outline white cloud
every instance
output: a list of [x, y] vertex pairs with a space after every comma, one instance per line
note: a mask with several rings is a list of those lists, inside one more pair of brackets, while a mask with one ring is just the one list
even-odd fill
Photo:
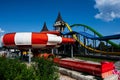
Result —
[[94, 8], [98, 9], [99, 13], [98, 12], [95, 16], [96, 19], [101, 19], [105, 21], [112, 21], [116, 18], [120, 18], [120, 0], [95, 0], [96, 4], [95, 3]]
[[5, 31], [0, 28], [0, 33], [4, 33]]

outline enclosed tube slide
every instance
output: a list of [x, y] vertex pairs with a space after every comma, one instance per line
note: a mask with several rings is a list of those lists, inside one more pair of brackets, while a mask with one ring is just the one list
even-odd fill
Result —
[[55, 34], [44, 33], [34, 32], [18, 32], [16, 33], [9, 33], [5, 34], [2, 38], [2, 42], [3, 46], [7, 47], [11, 47], [26, 48], [41, 48], [52, 47], [56, 47], [60, 45], [61, 44], [74, 43], [75, 41], [75, 40], [71, 38], [67, 38], [59, 36]]

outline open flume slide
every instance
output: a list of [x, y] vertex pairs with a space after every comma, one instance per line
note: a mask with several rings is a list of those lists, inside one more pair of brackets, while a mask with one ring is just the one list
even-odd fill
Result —
[[[82, 24], [73, 24], [72, 26], [71, 24], [71, 28], [75, 26], [82, 26], [88, 29], [93, 32], [99, 37], [103, 37], [104, 36], [89, 26]], [[120, 48], [120, 45], [117, 44], [113, 42], [108, 40], [107, 42], [113, 46], [117, 48]]]
[[85, 37], [85, 38], [93, 40], [98, 40], [103, 41], [114, 40], [112, 39], [116, 40], [114, 39], [120, 39], [120, 34], [110, 35], [101, 37], [97, 37], [88, 33], [79, 31], [80, 32], [73, 31], [71, 32], [63, 32], [60, 34], [65, 35], [69, 35], [78, 34]]
[[[120, 55], [120, 52], [111, 52], [103, 51], [92, 48], [85, 45], [83, 44], [85, 43], [83, 43], [79, 40], [75, 34], [73, 34], [73, 38], [77, 41], [79, 42], [79, 44], [89, 50], [93, 51], [97, 53], [107, 54], [112, 55]], [[71, 33], [73, 31], [70, 26], [66, 23], [65, 24], [66, 26]]]

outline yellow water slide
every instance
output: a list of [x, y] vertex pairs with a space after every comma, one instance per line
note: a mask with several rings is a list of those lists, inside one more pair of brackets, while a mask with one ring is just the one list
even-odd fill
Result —
[[[93, 51], [97, 53], [107, 54], [112, 55], [120, 55], [120, 52], [110, 52], [98, 50], [87, 46], [83, 44], [75, 34], [73, 34], [73, 38], [77, 41], [79, 42], [79, 44], [89, 50]], [[72, 30], [70, 26], [66, 23], [65, 24], [66, 26], [71, 33], [72, 31]]]

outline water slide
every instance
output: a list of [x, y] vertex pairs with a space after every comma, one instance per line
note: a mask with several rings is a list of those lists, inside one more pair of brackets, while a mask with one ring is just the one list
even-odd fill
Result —
[[88, 33], [84, 32], [79, 32], [73, 31], [71, 32], [65, 32], [60, 34], [65, 35], [69, 35], [78, 34], [83, 36], [88, 39], [95, 40], [106, 41], [116, 39], [120, 39], [120, 34], [110, 35], [109, 36], [97, 37]]
[[[85, 45], [79, 40], [75, 34], [73, 34], [74, 39], [79, 42], [79, 44], [89, 50], [93, 51], [97, 53], [107, 54], [112, 55], [120, 55], [120, 52], [108, 52], [99, 50], [89, 47]], [[66, 26], [71, 33], [73, 31], [70, 26], [66, 23], [65, 24]], [[98, 35], [102, 37], [103, 36], [98, 33]], [[95, 30], [95, 32], [96, 32], [96, 31]]]
[[[71, 26], [71, 27], [78, 26], [82, 26], [90, 30], [95, 33], [98, 37], [102, 37], [104, 36], [89, 26], [82, 24], [74, 24], [72, 25]], [[107, 42], [113, 46], [117, 48], [120, 48], [120, 45], [117, 44], [113, 42], [108, 40]]]

